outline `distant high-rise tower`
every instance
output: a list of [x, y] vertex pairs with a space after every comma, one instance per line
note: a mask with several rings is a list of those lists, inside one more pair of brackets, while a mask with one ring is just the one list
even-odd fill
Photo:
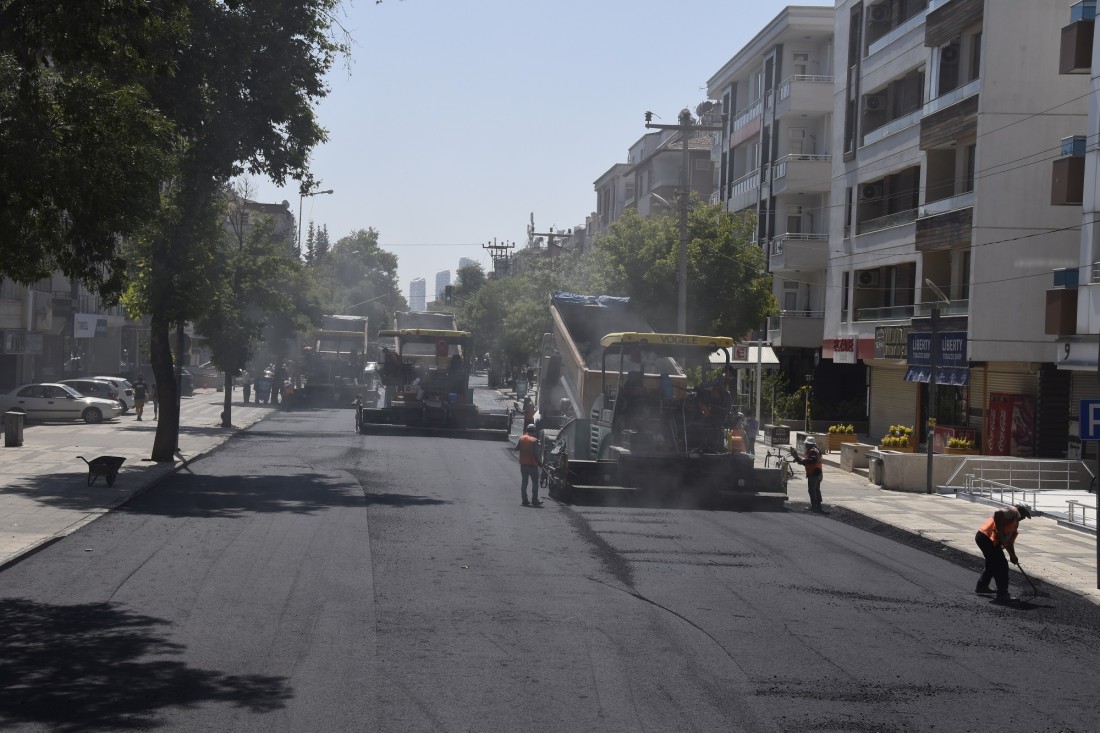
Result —
[[424, 278], [417, 278], [410, 281], [409, 296], [409, 306], [412, 311], [424, 311], [426, 308], [426, 282]]
[[467, 257], [463, 257], [459, 259], [458, 268], [460, 269], [472, 265], [476, 265], [477, 261], [473, 259]]
[[443, 295], [444, 289], [451, 284], [451, 274], [449, 270], [437, 272], [435, 276], [435, 300], [441, 300]]

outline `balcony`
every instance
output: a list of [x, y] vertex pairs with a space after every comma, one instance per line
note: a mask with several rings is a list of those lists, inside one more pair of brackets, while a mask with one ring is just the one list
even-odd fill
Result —
[[825, 115], [833, 112], [833, 87], [834, 77], [830, 75], [793, 75], [782, 81], [778, 89], [776, 112], [776, 117], [780, 118], [793, 112], [814, 115]]
[[902, 211], [890, 213], [885, 215], [857, 222], [857, 236], [866, 234], [912, 223], [916, 220], [918, 211], [916, 208]]
[[1084, 136], [1075, 136], [1062, 139], [1061, 146], [1061, 157], [1052, 161], [1051, 198], [1051, 205], [1082, 205], [1083, 201], [1085, 169], [1085, 153], [1088, 139]]
[[899, 305], [882, 307], [860, 308], [856, 309], [856, 315], [855, 320], [862, 322], [872, 321], [879, 322], [894, 322], [911, 320], [914, 315], [916, 306], [911, 304], [909, 305]]
[[973, 191], [926, 204], [919, 208], [915, 234], [915, 245], [917, 250], [922, 252], [946, 250], [955, 247], [969, 246], [971, 239], [974, 197]]
[[727, 210], [735, 212], [754, 205], [759, 201], [760, 171], [757, 169], [752, 171], [731, 183], [729, 189], [730, 191]]
[[772, 167], [772, 195], [777, 195], [787, 190], [795, 192], [816, 192], [823, 193], [831, 190], [831, 155], [815, 155], [789, 154], [776, 161]]
[[872, 144], [888, 137], [896, 133], [920, 123], [922, 118], [922, 110], [919, 109], [912, 112], [892, 120], [870, 131], [863, 136], [862, 146], [866, 146]]
[[826, 269], [828, 253], [828, 234], [785, 233], [772, 239], [769, 246], [769, 268], [772, 272], [785, 270], [822, 271]]
[[819, 348], [823, 339], [824, 327], [824, 313], [820, 311], [781, 311], [780, 316], [768, 316], [768, 339], [772, 344], [773, 348], [783, 347], [804, 348]]
[[1060, 45], [1059, 74], [1090, 74], [1092, 63], [1092, 50], [1095, 20], [1095, 0], [1089, 0], [1071, 5], [1071, 23], [1062, 28]]
[[876, 39], [868, 45], [867, 58], [886, 48], [897, 41], [911, 31], [919, 27], [924, 23], [927, 10], [922, 10]]

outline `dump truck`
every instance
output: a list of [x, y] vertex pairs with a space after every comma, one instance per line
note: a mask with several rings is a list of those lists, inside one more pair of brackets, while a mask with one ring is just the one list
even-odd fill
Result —
[[366, 316], [344, 315], [323, 315], [321, 327], [313, 344], [303, 348], [300, 369], [305, 399], [316, 404], [331, 403], [349, 405], [364, 388], [368, 337], [368, 320]]
[[[551, 310], [555, 328], [553, 353], [543, 356], [539, 406], [544, 472], [550, 496], [564, 501], [617, 493], [665, 503], [704, 505], [730, 504], [753, 509], [781, 509], [787, 497], [781, 469], [756, 467], [752, 456], [733, 449], [732, 430], [740, 416], [727, 359], [733, 338], [686, 334], [654, 333], [626, 299], [556, 293], [551, 296]], [[704, 378], [690, 387], [683, 366], [699, 367]], [[644, 331], [605, 330], [624, 323], [646, 326]], [[710, 365], [710, 354], [726, 353], [726, 364]]]
[[512, 414], [509, 410], [489, 411], [481, 410], [474, 404], [473, 391], [469, 384], [474, 355], [472, 333], [457, 330], [424, 328], [399, 328], [379, 331], [379, 340], [393, 339], [394, 349], [383, 348], [380, 369], [384, 388], [382, 403], [375, 407], [362, 406], [357, 409], [356, 430], [360, 433], [378, 432], [390, 428], [408, 429], [424, 434], [507, 440], [511, 428]]

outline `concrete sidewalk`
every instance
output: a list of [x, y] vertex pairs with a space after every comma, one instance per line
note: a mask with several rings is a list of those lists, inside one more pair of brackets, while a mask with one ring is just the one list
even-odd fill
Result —
[[[149, 462], [157, 424], [150, 404], [146, 407], [143, 421], [137, 421], [132, 411], [114, 420], [95, 425], [72, 422], [26, 425], [22, 447], [0, 447], [0, 569], [71, 533], [151, 487], [183, 465], [183, 459], [190, 460], [218, 446], [240, 430], [253, 424], [280, 406], [241, 403], [241, 393], [235, 390], [232, 410], [233, 428], [220, 428], [224, 394], [213, 389], [200, 389], [190, 398], [181, 399], [180, 453], [172, 464]], [[102, 477], [88, 487], [89, 468], [78, 456], [89, 460], [102, 455], [122, 456], [126, 460], [111, 488]]]
[[[96, 426], [79, 423], [34, 424], [25, 428], [22, 448], [0, 447], [0, 569], [72, 532], [151, 487], [184, 464], [180, 459], [171, 464], [149, 463], [156, 423], [149, 418], [138, 423], [132, 414]], [[839, 454], [827, 454], [823, 491], [826, 508], [838, 519], [863, 518], [917, 536], [940, 546], [981, 559], [973, 538], [978, 527], [989, 517], [994, 508], [953, 497], [883, 490], [860, 475], [839, 469]], [[1053, 584], [1100, 604], [1096, 565], [1096, 536], [1061, 527], [1051, 519], [1039, 517], [1022, 522], [1017, 547], [1022, 566], [1032, 578]], [[198, 390], [193, 398], [184, 398], [181, 407], [180, 454], [190, 460], [216, 447], [280, 407], [240, 403], [240, 393], [234, 393], [233, 428], [219, 428], [224, 394], [211, 390]], [[77, 456], [90, 459], [102, 455], [125, 456], [126, 460], [113, 487], [108, 488], [101, 477], [92, 487], [87, 486], [88, 468]], [[789, 509], [799, 512], [808, 508], [805, 478], [799, 477], [789, 483]], [[1021, 578], [1013, 577], [1013, 592], [1025, 595], [1029, 588]], [[505, 404], [515, 396], [500, 392], [489, 402]], [[757, 459], [762, 461], [765, 447], [757, 445]], [[484, 390], [481, 401], [495, 394], [493, 390]]]

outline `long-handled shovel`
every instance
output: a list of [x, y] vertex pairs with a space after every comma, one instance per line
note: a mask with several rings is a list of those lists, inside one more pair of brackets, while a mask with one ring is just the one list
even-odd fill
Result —
[[1033, 597], [1037, 597], [1041, 595], [1037, 587], [1028, 574], [1022, 569], [1021, 565], [1017, 562], [1015, 564], [1020, 573], [1022, 574], [1031, 586], [1033, 591]]

